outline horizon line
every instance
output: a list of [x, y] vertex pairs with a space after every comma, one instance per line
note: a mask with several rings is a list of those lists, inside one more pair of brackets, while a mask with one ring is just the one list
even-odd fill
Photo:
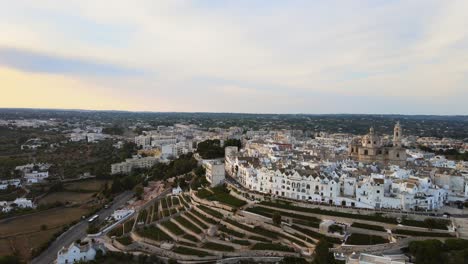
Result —
[[162, 113], [191, 114], [231, 114], [260, 115], [309, 115], [314, 116], [327, 115], [358, 115], [381, 116], [425, 116], [460, 117], [468, 117], [468, 114], [411, 114], [383, 113], [320, 113], [322, 114], [314, 113], [264, 113], [242, 112], [220, 112], [198, 111], [157, 111], [147, 110], [143, 111], [133, 110], [124, 110], [100, 109], [102, 110], [94, 109], [87, 109], [65, 108], [40, 108], [18, 107], [0, 107], [0, 111], [5, 110], [40, 110], [59, 111], [82, 112], [113, 112], [136, 113], [155, 113], [153, 114]]

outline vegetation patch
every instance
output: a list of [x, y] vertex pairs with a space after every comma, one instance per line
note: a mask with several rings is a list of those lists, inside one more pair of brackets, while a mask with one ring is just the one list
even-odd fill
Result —
[[316, 232], [312, 230], [300, 227], [296, 225], [292, 225], [292, 228], [300, 232], [305, 235], [318, 240], [323, 239], [327, 240], [329, 243], [334, 244], [341, 244], [341, 240], [339, 238], [331, 237], [325, 235], [318, 232]]
[[146, 226], [142, 229], [140, 229], [136, 232], [141, 236], [144, 237], [157, 241], [172, 241], [172, 238], [167, 234], [156, 226], [152, 225], [150, 226]]
[[197, 234], [203, 233], [202, 232], [202, 230], [192, 223], [183, 217], [183, 216], [180, 215], [176, 217], [175, 216], [174, 220], [181, 224], [183, 226], [187, 228]]
[[386, 239], [380, 236], [371, 235], [356, 233], [354, 233], [350, 235], [346, 241], [346, 244], [353, 245], [367, 245], [384, 244], [390, 242]]
[[162, 225], [169, 230], [169, 231], [175, 235], [179, 236], [184, 234], [185, 232], [181, 229], [174, 223], [169, 220], [168, 221], [162, 222], [161, 225]]
[[201, 199], [205, 199], [211, 201], [217, 201], [230, 206], [235, 207], [239, 207], [243, 206], [248, 203], [243, 200], [237, 198], [229, 194], [231, 192], [223, 185], [222, 185], [209, 189], [211, 190], [203, 189], [202, 189], [197, 192], [197, 196], [201, 198]]

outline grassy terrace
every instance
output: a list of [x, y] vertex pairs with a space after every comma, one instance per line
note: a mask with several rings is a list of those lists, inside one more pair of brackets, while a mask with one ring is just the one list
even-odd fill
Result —
[[183, 226], [197, 234], [203, 233], [202, 232], [202, 230], [192, 223], [183, 217], [183, 216], [180, 215], [176, 217], [175, 216], [174, 220], [181, 224]]
[[273, 231], [267, 230], [261, 227], [257, 226], [253, 228], [250, 227], [246, 225], [242, 224], [230, 219], [229, 219], [224, 220], [228, 223], [237, 227], [248, 231], [254, 233], [271, 238], [275, 239], [279, 237], [281, 235], [278, 233]]
[[148, 211], [147, 210], [144, 210], [140, 211], [140, 212], [138, 216], [137, 222], [145, 222], [147, 218], [148, 214]]
[[173, 252], [180, 254], [187, 255], [193, 255], [201, 257], [210, 256], [210, 255], [208, 252], [185, 247], [181, 246], [174, 248]]
[[389, 241], [386, 239], [380, 236], [371, 235], [356, 233], [354, 233], [350, 235], [346, 241], [346, 244], [353, 245], [371, 245], [388, 243]]
[[194, 242], [198, 242], [198, 239], [195, 237], [189, 234], [185, 234], [183, 237], [183, 238]]
[[127, 233], [131, 231], [135, 222], [135, 219], [132, 218], [132, 219], [126, 221], [123, 225], [124, 229], [124, 233]]
[[327, 240], [329, 243], [336, 244], [341, 244], [341, 240], [339, 238], [331, 237], [325, 235], [314, 231], [309, 229], [303, 228], [296, 225], [292, 225], [292, 228], [300, 232], [305, 235], [318, 240], [323, 238]]
[[405, 235], [413, 236], [428, 237], [453, 237], [453, 235], [449, 233], [428, 232], [420, 231], [415, 231], [400, 229], [396, 229], [392, 230], [393, 235], [394, 234]]
[[173, 206], [176, 206], [180, 204], [179, 198], [174, 196], [173, 198], [172, 196], [172, 202]]
[[[303, 221], [307, 222], [309, 226], [310, 225], [316, 226], [318, 227], [321, 221], [320, 219], [313, 217], [297, 214], [281, 211], [279, 211], [280, 215], [283, 216], [292, 218], [295, 220], [300, 222]], [[269, 208], [261, 207], [251, 207], [246, 209], [246, 211], [254, 213], [270, 218], [272, 217], [273, 213], [278, 212], [278, 210], [274, 210]]]
[[196, 216], [203, 220], [205, 222], [209, 224], [217, 224], [217, 221], [213, 220], [214, 219], [209, 218], [195, 210], [192, 210], [191, 213], [192, 213]]
[[194, 222], [199, 226], [204, 229], [207, 229], [208, 227], [207, 225], [202, 222], [197, 218], [190, 212], [186, 212], [185, 215], [188, 218], [192, 221]]
[[229, 194], [230, 192], [228, 189], [223, 186], [219, 186], [209, 189], [202, 189], [197, 192], [197, 196], [202, 199], [204, 199], [212, 201], [218, 201], [224, 204], [228, 205], [232, 207], [240, 207], [246, 204], [246, 202], [235, 197]]
[[244, 236], [246, 235], [241, 233], [228, 228], [226, 226], [222, 225], [220, 225], [219, 228], [219, 230], [225, 233], [236, 237], [242, 238], [246, 237]]
[[162, 225], [169, 230], [169, 231], [175, 235], [179, 236], [184, 234], [185, 232], [181, 229], [174, 223], [169, 220], [168, 221], [162, 222], [161, 225]]
[[199, 205], [199, 208], [206, 213], [216, 218], [221, 219], [223, 218], [223, 214], [217, 211], [203, 205]]
[[150, 225], [152, 226], [146, 226], [142, 229], [137, 230], [138, 235], [157, 241], [172, 241], [172, 238], [156, 226]]
[[203, 244], [202, 248], [204, 248], [218, 251], [222, 251], [233, 252], [235, 249], [231, 246], [229, 246], [221, 244], [210, 242], [206, 242], [208, 243]]
[[167, 200], [164, 198], [162, 198], [161, 201], [161, 205], [163, 209], [167, 209], [168, 207]]
[[294, 252], [294, 250], [286, 246], [280, 244], [266, 243], [256, 243], [252, 248], [252, 250], [264, 250], [281, 251], [290, 252]]
[[[379, 214], [370, 215], [360, 214], [354, 214], [350, 213], [325, 210], [318, 208], [308, 208], [299, 206], [295, 206], [283, 201], [277, 202], [272, 202], [264, 201], [259, 204], [263, 205], [282, 209], [315, 214], [333, 216], [347, 218], [364, 220], [378, 222], [393, 224], [397, 224], [396, 218], [389, 217], [385, 217]], [[430, 227], [426, 221], [420, 221], [404, 219], [402, 222], [403, 225], [419, 227], [424, 227], [426, 228]], [[449, 224], [449, 220], [439, 219], [433, 219], [432, 228], [441, 229], [447, 229], [447, 225]]]

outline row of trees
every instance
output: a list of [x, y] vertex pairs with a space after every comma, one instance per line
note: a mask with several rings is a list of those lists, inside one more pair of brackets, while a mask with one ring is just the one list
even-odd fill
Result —
[[221, 144], [220, 140], [216, 139], [212, 140], [208, 140], [198, 143], [197, 147], [197, 151], [202, 158], [205, 159], [213, 159], [220, 158], [224, 157], [224, 148], [228, 146], [236, 146], [240, 149], [242, 145], [241, 146], [241, 141], [237, 139], [229, 139], [225, 141], [224, 142], [223, 146], [221, 146]]

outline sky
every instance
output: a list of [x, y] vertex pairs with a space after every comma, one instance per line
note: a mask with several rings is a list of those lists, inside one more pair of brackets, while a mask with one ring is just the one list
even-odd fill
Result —
[[323, 0], [286, 1], [280, 0], [161, 0], [154, 1], [92, 0], [66, 1], [34, 0], [0, 1], [0, 108], [44, 108], [145, 111], [269, 113], [308, 113], [312, 114], [335, 113], [468, 115], [468, 0]]

